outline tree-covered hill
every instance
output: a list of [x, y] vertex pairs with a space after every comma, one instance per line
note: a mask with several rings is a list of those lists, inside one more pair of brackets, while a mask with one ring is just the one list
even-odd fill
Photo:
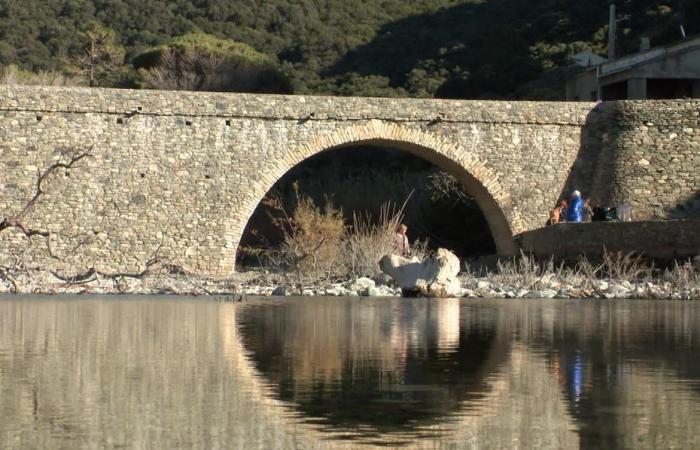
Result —
[[[474, 98], [557, 98], [556, 87], [533, 89], [536, 80], [553, 79], [572, 54], [587, 47], [604, 54], [607, 35], [608, 0], [269, 0], [0, 0], [0, 66], [13, 64], [30, 71], [54, 70], [76, 72], [84, 55], [85, 29], [94, 21], [114, 33], [117, 45], [123, 47], [125, 69], [131, 70], [131, 77], [138, 77], [132, 66], [135, 57], [176, 37], [197, 31], [243, 43], [271, 58], [291, 82], [293, 92], [345, 95], [427, 96]], [[640, 36], [648, 36], [656, 46], [679, 39], [681, 23], [689, 34], [700, 32], [700, 3], [696, 0], [618, 0], [620, 49], [629, 52], [637, 48]]]

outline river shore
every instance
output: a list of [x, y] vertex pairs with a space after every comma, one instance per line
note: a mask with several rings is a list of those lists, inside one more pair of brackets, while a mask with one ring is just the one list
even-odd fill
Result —
[[[287, 295], [399, 297], [402, 291], [388, 277], [362, 278], [351, 280], [317, 281], [300, 284], [287, 274], [256, 270], [237, 273], [226, 279], [201, 278], [182, 274], [155, 273], [136, 278], [131, 277], [111, 278], [96, 276], [77, 282], [67, 282], [46, 271], [35, 270], [11, 274], [0, 274], [0, 293], [41, 294], [159, 294], [194, 295], [231, 295], [241, 298], [247, 296], [283, 296]], [[561, 274], [554, 271], [545, 271], [539, 274], [523, 273], [516, 271], [476, 275], [468, 273], [459, 274], [462, 288], [461, 297], [468, 298], [550, 298], [573, 299], [583, 298], [660, 299], [700, 299], [700, 272], [689, 263], [654, 275], [593, 278], [580, 273]]]

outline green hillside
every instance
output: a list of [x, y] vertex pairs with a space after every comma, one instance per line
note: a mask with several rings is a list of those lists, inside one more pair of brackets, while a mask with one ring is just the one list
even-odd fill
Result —
[[[556, 84], [570, 55], [587, 47], [603, 54], [606, 45], [608, 0], [315, 0], [173, 0], [0, 0], [0, 65], [14, 64], [29, 71], [78, 71], [84, 44], [83, 30], [92, 20], [115, 32], [116, 43], [126, 51], [120, 85], [128, 85], [123, 76], [137, 78], [131, 66], [136, 56], [195, 30], [244, 44], [270, 58], [291, 82], [293, 92], [344, 95], [408, 96], [472, 98], [556, 98], [559, 94]], [[683, 23], [689, 35], [700, 32], [700, 3], [696, 0], [618, 0], [618, 15], [627, 18], [618, 24], [621, 50], [634, 51], [641, 36], [650, 36], [653, 46], [679, 39], [679, 25]]]

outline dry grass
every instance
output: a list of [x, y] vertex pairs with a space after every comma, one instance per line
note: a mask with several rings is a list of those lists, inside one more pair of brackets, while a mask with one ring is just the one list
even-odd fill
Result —
[[461, 276], [468, 288], [476, 288], [480, 281], [487, 281], [492, 286], [505, 291], [559, 289], [568, 288], [592, 292], [601, 288], [601, 282], [616, 283], [641, 289], [639, 296], [652, 298], [658, 295], [660, 287], [667, 293], [688, 293], [692, 296], [700, 293], [700, 272], [691, 262], [677, 263], [673, 267], [662, 271], [646, 264], [641, 255], [633, 253], [621, 253], [605, 252], [600, 260], [595, 262], [582, 257], [573, 265], [557, 264], [551, 259], [542, 262], [529, 255], [521, 254], [520, 257], [498, 262], [496, 271], [479, 274], [472, 273], [468, 266]]
[[536, 290], [558, 288], [567, 280], [578, 274], [574, 269], [567, 267], [563, 264], [555, 264], [553, 259], [542, 262], [529, 255], [521, 254], [520, 258], [497, 262], [497, 272], [485, 274], [491, 283], [495, 284], [516, 290]]
[[358, 277], [362, 276], [373, 277], [380, 273], [378, 262], [384, 255], [396, 252], [394, 234], [401, 222], [403, 208], [397, 210], [387, 203], [381, 206], [378, 221], [373, 221], [369, 214], [353, 215], [353, 224], [345, 236], [342, 249], [344, 274], [349, 277]]
[[684, 291], [694, 289], [700, 290], [700, 270], [695, 267], [689, 260], [684, 263], [680, 264], [677, 261], [672, 269], [666, 269], [663, 273], [661, 279], [669, 283], [678, 290]]
[[653, 266], [646, 266], [644, 261], [641, 255], [634, 252], [627, 253], [619, 252], [612, 252], [604, 251], [601, 266], [601, 272], [605, 277], [616, 280], [632, 282], [648, 280], [652, 276], [653, 270]]

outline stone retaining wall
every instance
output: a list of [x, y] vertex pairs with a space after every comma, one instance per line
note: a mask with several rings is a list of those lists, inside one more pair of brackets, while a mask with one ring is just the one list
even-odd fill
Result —
[[595, 259], [603, 254], [605, 250], [612, 252], [636, 252], [650, 258], [666, 261], [693, 257], [700, 254], [700, 221], [690, 220], [686, 221], [651, 221], [629, 222], [597, 222], [580, 224], [568, 223], [532, 230], [524, 233], [519, 237], [523, 250], [527, 253], [532, 253], [540, 257], [548, 257], [553, 256], [558, 259], [575, 259], [582, 254]]

